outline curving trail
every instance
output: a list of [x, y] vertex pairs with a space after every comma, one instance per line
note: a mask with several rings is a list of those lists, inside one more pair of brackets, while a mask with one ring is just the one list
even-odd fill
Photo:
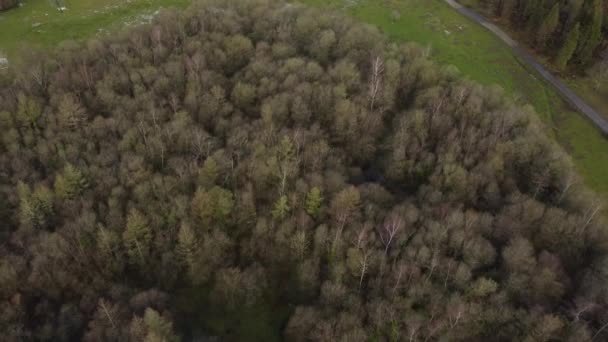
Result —
[[552, 74], [544, 67], [531, 55], [518, 45], [519, 44], [498, 27], [474, 11], [461, 5], [454, 0], [445, 0], [446, 3], [465, 16], [489, 30], [511, 47], [515, 54], [533, 68], [551, 85], [555, 88], [566, 101], [595, 124], [603, 133], [604, 135], [608, 135], [608, 121], [600, 114], [591, 107], [564, 83]]

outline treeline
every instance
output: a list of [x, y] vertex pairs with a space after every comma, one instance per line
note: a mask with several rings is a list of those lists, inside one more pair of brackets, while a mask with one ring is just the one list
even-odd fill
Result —
[[601, 51], [608, 48], [607, 44], [608, 32], [608, 2], [604, 0], [477, 0], [481, 5], [495, 15], [503, 18], [512, 24], [515, 29], [526, 32], [529, 39], [528, 43], [538, 50], [554, 58], [555, 65], [562, 70], [570, 65], [579, 68], [586, 68], [594, 61], [594, 57]]
[[[202, 2], [183, 12], [164, 12], [151, 24], [83, 43], [66, 43], [50, 55], [29, 50], [20, 60], [24, 65], [0, 77], [0, 329], [3, 341], [170, 341], [217, 336], [224, 340], [267, 340], [264, 334], [239, 335], [239, 330], [262, 326], [273, 335], [291, 341], [414, 341], [437, 340], [494, 341], [606, 340], [608, 334], [608, 231], [601, 218], [601, 203], [581, 185], [565, 154], [545, 135], [531, 108], [514, 105], [498, 88], [485, 88], [461, 77], [454, 68], [434, 65], [419, 46], [390, 44], [377, 30], [333, 13], [280, 2], [231, 0]], [[253, 322], [230, 319], [262, 307], [287, 314], [276, 326], [261, 314]]]

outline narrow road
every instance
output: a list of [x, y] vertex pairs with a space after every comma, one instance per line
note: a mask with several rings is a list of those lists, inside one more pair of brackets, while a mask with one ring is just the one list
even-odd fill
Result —
[[608, 121], [590, 106], [573, 91], [563, 82], [552, 74], [545, 68], [531, 55], [506, 33], [483, 17], [475, 12], [461, 5], [454, 0], [445, 0], [449, 5], [466, 17], [486, 28], [497, 36], [509, 46], [510, 46], [516, 55], [533, 68], [551, 85], [556, 89], [567, 102], [590, 120], [602, 131], [604, 135], [608, 135]]

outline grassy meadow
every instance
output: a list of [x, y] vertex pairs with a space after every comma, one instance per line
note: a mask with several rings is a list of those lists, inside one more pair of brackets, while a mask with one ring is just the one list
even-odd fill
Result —
[[186, 6], [191, 0], [63, 0], [59, 1], [66, 9], [62, 12], [58, 10], [55, 0], [23, 0], [22, 6], [0, 13], [0, 52], [15, 59], [24, 43], [44, 47], [52, 47], [65, 40], [86, 38], [110, 30], [115, 26], [120, 27], [127, 24], [135, 24], [149, 19], [151, 15], [161, 7], [167, 7]]

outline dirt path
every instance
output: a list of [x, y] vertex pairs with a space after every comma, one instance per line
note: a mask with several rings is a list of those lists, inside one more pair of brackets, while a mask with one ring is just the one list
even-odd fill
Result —
[[608, 135], [608, 121], [590, 106], [573, 91], [563, 82], [552, 74], [545, 68], [531, 55], [518, 45], [519, 44], [498, 27], [477, 13], [461, 5], [454, 0], [445, 0], [446, 3], [465, 16], [489, 30], [497, 36], [509, 46], [511, 47], [515, 54], [519, 57], [531, 67], [535, 69], [547, 82], [555, 88], [566, 101], [595, 124], [605, 135]]

